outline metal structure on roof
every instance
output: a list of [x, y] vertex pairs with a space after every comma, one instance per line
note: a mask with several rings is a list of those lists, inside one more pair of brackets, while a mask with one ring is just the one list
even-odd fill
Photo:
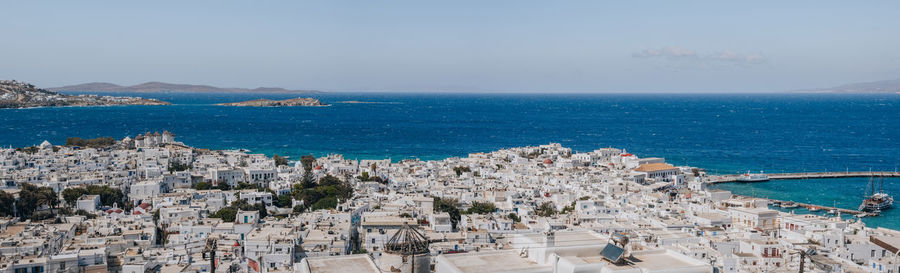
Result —
[[617, 232], [612, 234], [611, 239], [610, 237], [611, 242], [606, 245], [601, 251], [601, 256], [610, 262], [614, 264], [621, 264], [625, 262], [624, 257], [626, 253], [626, 248], [630, 240], [627, 234]]
[[429, 253], [429, 241], [427, 237], [414, 228], [410, 227], [408, 224], [404, 223], [403, 227], [398, 230], [384, 245], [385, 252], [405, 256]]
[[619, 264], [622, 260], [625, 253], [625, 249], [614, 244], [609, 243], [601, 251], [601, 256], [606, 259], [610, 262], [614, 264]]

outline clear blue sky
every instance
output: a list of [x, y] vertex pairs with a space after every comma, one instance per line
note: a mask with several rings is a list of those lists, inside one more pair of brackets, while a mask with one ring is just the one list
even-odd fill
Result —
[[852, 82], [900, 78], [900, 1], [564, 1], [329, 1], [46, 1], [3, 1], [0, 19], [0, 78], [24, 80], [46, 87], [97, 81], [127, 85], [155, 81], [237, 87], [271, 86], [334, 91], [436, 91], [601, 92], [768, 92], [811, 87], [824, 87]]

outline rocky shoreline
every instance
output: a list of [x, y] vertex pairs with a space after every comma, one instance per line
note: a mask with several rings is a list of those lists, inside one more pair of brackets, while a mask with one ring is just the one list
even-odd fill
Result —
[[304, 98], [294, 98], [292, 99], [280, 100], [260, 99], [240, 102], [228, 103], [220, 103], [215, 105], [226, 106], [234, 106], [257, 107], [280, 107], [303, 106], [330, 106], [327, 104], [323, 103], [317, 99], [311, 98]]
[[159, 100], [136, 97], [103, 96], [95, 95], [70, 95], [62, 94], [38, 88], [31, 84], [26, 83], [13, 80], [0, 80], [0, 108], [25, 108], [48, 107], [81, 106], [104, 106], [127, 105], [170, 105], [171, 103]]

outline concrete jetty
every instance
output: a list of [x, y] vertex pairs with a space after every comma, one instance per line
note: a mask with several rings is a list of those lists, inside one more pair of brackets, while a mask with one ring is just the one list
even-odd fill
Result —
[[822, 210], [827, 211], [834, 210], [838, 211], [843, 214], [860, 215], [868, 213], [862, 211], [842, 208], [812, 204], [805, 203], [786, 200], [773, 199], [769, 198], [755, 197], [735, 194], [733, 195], [751, 199], [760, 199], [767, 200], [770, 204], [774, 202], [778, 202], [782, 204], [787, 203], [792, 203], [804, 208], [809, 209], [815, 207], [819, 208]]
[[[874, 172], [866, 171], [864, 172], [813, 172], [791, 173], [766, 173], [770, 180], [801, 179], [835, 178], [862, 177], [900, 177], [900, 172]], [[708, 176], [704, 181], [707, 183], [717, 183], [742, 182], [738, 180], [743, 174], [735, 174], [733, 175], [716, 175]]]

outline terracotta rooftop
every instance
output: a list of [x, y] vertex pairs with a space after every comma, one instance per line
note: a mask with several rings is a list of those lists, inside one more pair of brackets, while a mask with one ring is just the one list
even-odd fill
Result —
[[663, 163], [650, 163], [648, 164], [644, 164], [639, 166], [638, 168], [634, 169], [634, 171], [643, 172], [648, 172], [666, 170], [676, 169], [675, 167], [669, 164]]

